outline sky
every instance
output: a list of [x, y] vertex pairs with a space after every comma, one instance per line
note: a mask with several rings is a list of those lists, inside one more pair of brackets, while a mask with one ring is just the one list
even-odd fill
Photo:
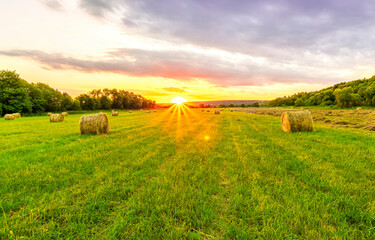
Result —
[[371, 77], [375, 74], [375, 1], [369, 0], [173, 0], [1, 0], [0, 5], [0, 70], [14, 70], [29, 82], [42, 82], [74, 96], [99, 88], [114, 88], [128, 90], [160, 102], [170, 102], [175, 96], [182, 96], [190, 101], [221, 100], [266, 100], [299, 92], [318, 90], [336, 83]]

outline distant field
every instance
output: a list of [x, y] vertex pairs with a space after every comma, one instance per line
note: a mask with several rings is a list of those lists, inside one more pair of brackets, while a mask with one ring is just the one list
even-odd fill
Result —
[[331, 128], [329, 124], [321, 123], [315, 124], [315, 132], [286, 134], [282, 131], [279, 117], [225, 111], [218, 115], [193, 109], [182, 114], [165, 110], [147, 113], [137, 111], [131, 114], [124, 111], [117, 117], [109, 116], [111, 134], [100, 136], [80, 136], [78, 123], [81, 115], [69, 115], [63, 123], [50, 123], [47, 116], [39, 117], [26, 117], [12, 121], [0, 120], [0, 239], [32, 238], [37, 239], [118, 239], [180, 239], [276, 239], [375, 239], [375, 132], [358, 129]]

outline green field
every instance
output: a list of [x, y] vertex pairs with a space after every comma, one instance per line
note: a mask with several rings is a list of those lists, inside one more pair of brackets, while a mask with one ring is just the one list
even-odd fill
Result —
[[375, 133], [358, 129], [333, 129], [322, 123], [315, 125], [315, 132], [282, 133], [280, 119], [276, 117], [225, 111], [218, 115], [194, 109], [181, 114], [162, 111], [147, 113], [137, 111], [131, 114], [122, 110], [119, 117], [109, 116], [111, 134], [99, 136], [79, 135], [79, 115], [70, 115], [61, 123], [50, 123], [47, 116], [21, 118], [14, 121], [0, 120], [0, 239], [126, 239], [254, 239], [375, 239]]

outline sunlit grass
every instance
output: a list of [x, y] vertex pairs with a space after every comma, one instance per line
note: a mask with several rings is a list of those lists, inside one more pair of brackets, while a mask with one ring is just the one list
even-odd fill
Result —
[[94, 239], [179, 239], [217, 238], [222, 239], [350, 239], [375, 238], [375, 161], [374, 134], [332, 129], [319, 124], [313, 133], [289, 134], [282, 132], [279, 118], [224, 111], [220, 115], [191, 109], [182, 104], [172, 106], [171, 109], [148, 113], [136, 111], [132, 113], [120, 112], [119, 117], [109, 116], [111, 134], [100, 136], [79, 136], [79, 115], [71, 115], [62, 123], [50, 123], [47, 117], [27, 117], [11, 121], [0, 121], [1, 148], [0, 153], [0, 239], [24, 238], [45, 239], [55, 238]]

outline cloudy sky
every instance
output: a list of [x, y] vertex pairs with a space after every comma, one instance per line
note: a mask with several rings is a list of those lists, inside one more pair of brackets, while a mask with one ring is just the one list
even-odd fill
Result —
[[169, 102], [174, 96], [182, 96], [189, 100], [250, 99], [270, 99], [303, 91], [317, 90], [339, 82], [375, 76], [375, 2], [370, 0], [175, 0], [4, 0], [0, 2], [0, 69], [16, 70], [28, 82], [44, 82], [62, 91], [66, 91], [75, 96], [95, 88], [113, 88], [130, 90], [161, 102]]

